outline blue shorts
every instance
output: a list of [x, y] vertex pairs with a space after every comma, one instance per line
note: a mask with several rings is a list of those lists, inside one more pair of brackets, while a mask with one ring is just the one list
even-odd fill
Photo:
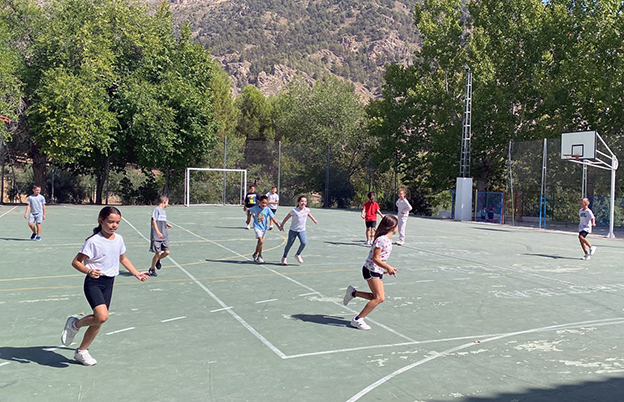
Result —
[[370, 271], [369, 269], [364, 266], [363, 265], [362, 272], [363, 276], [365, 280], [368, 280], [374, 277], [375, 278], [383, 279], [383, 274], [381, 274], [374, 272]]

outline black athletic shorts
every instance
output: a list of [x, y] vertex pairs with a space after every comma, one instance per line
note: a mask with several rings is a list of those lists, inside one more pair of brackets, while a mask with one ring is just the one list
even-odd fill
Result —
[[582, 236], [583, 238], [587, 238], [586, 237], [589, 233], [586, 231], [580, 231], [579, 234], [579, 236]]
[[362, 273], [365, 280], [367, 280], [373, 277], [381, 279], [383, 279], [383, 274], [376, 273], [371, 271], [367, 268], [364, 266], [363, 265]]
[[365, 224], [366, 224], [366, 228], [376, 228], [376, 223], [378, 222], [374, 221], [366, 221]]
[[114, 277], [101, 276], [98, 278], [91, 278], [88, 274], [85, 279], [83, 288], [86, 297], [92, 309], [99, 305], [105, 304], [109, 310], [112, 297]]

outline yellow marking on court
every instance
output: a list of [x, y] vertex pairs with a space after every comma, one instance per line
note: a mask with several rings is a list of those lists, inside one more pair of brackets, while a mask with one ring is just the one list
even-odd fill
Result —
[[[261, 274], [231, 275], [225, 276], [213, 276], [196, 278], [199, 280], [211, 280], [234, 279], [243, 279], [263, 277], [270, 277], [281, 276], [281, 273], [263, 273]], [[33, 290], [44, 290], [67, 289], [74, 289], [81, 288], [84, 286], [53, 286], [49, 287], [30, 287], [6, 289], [0, 289], [0, 292], [22, 291]], [[193, 280], [186, 278], [182, 278], [178, 279], [156, 280], [158, 284], [163, 283], [170, 283], [193, 282]], [[318, 271], [302, 271], [298, 272], [289, 272], [288, 275], [303, 275], [318, 274]], [[335, 269], [331, 270], [323, 271], [323, 273], [350, 272], [354, 269]], [[114, 286], [123, 285], [141, 285], [141, 282], [117, 282]]]

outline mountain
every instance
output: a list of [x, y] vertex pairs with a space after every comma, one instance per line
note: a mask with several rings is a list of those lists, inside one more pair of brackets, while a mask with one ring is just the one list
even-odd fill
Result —
[[367, 98], [379, 96], [386, 62], [409, 64], [418, 45], [418, 35], [413, 20], [413, 10], [418, 0], [170, 0], [172, 13], [176, 22], [189, 21], [195, 39], [210, 49], [230, 76], [236, 93], [248, 84], [256, 85], [265, 95], [276, 94], [286, 84], [299, 76], [311, 82], [328, 74], [332, 74], [352, 82], [357, 92]]

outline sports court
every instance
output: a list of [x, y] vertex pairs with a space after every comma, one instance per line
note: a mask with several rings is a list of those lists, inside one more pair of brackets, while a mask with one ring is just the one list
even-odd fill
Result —
[[[286, 401], [589, 401], [621, 401], [624, 397], [624, 271], [624, 244], [621, 239], [589, 238], [599, 249], [590, 261], [584, 261], [575, 233], [410, 217], [405, 246], [395, 246], [388, 263], [400, 269], [396, 278], [385, 277], [386, 301], [367, 318], [371, 331], [351, 329], [348, 322], [366, 303], [358, 298], [346, 307], [341, 304], [346, 286], [367, 287], [360, 270], [369, 250], [364, 245], [364, 224], [357, 211], [312, 209], [320, 225], [308, 221], [308, 242], [302, 266], [289, 256], [290, 266], [278, 265], [287, 232], [270, 231], [266, 239], [263, 266], [250, 261], [255, 242], [253, 231], [244, 230], [244, 216], [240, 207], [169, 207], [172, 258], [166, 259], [158, 276], [142, 283], [123, 273], [116, 280], [110, 316], [89, 350], [99, 363], [87, 368], [72, 361], [73, 349], [60, 346], [60, 334], [68, 314], [91, 313], [82, 291], [83, 276], [69, 264], [96, 223], [98, 206], [49, 206], [40, 242], [27, 240], [29, 233], [24, 216], [24, 207], [0, 206], [0, 340], [0, 400], [5, 401]], [[123, 217], [118, 233], [124, 237], [128, 256], [138, 269], [146, 270], [152, 255], [148, 250], [151, 207], [120, 207]], [[280, 222], [289, 208], [280, 206], [278, 217]], [[83, 329], [74, 342], [82, 340]]]

